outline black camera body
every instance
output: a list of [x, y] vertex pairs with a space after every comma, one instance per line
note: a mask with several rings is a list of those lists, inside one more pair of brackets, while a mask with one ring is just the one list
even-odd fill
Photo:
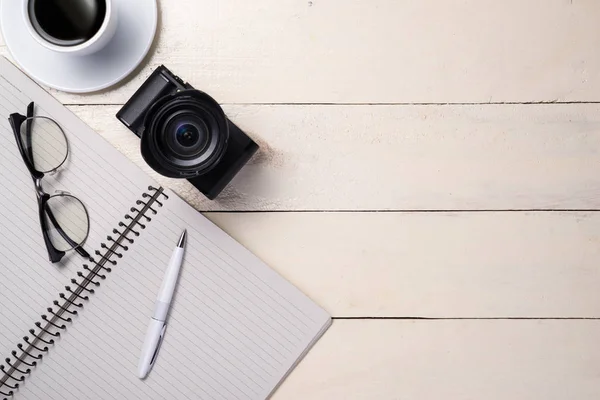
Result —
[[215, 199], [259, 148], [253, 140], [227, 118], [219, 104], [211, 97], [205, 93], [195, 89], [161, 65], [151, 75], [116, 115], [118, 119], [141, 139], [141, 152], [144, 159], [155, 171], [167, 177], [187, 179], [209, 199]]

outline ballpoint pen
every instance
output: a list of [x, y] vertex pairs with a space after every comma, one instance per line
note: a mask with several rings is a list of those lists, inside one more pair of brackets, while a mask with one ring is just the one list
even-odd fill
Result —
[[184, 230], [172, 255], [156, 300], [153, 316], [150, 321], [142, 349], [138, 369], [138, 375], [141, 380], [147, 376], [154, 364], [166, 330], [166, 320], [178, 278], [179, 273], [183, 258], [186, 241], [186, 231]]

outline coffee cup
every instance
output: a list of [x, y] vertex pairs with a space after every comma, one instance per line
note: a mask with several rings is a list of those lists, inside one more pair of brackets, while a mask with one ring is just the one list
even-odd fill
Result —
[[22, 0], [25, 23], [31, 36], [41, 45], [53, 51], [75, 55], [87, 55], [97, 52], [107, 45], [114, 36], [117, 26], [117, 16], [114, 0]]

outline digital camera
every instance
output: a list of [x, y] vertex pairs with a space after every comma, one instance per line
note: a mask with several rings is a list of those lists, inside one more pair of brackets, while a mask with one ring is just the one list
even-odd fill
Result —
[[149, 166], [159, 173], [167, 177], [188, 179], [197, 189], [210, 199], [216, 198], [219, 194], [248, 161], [258, 149], [258, 145], [247, 135], [227, 118], [221, 107], [212, 97], [201, 91], [197, 90], [161, 65], [151, 75], [116, 115], [118, 119], [141, 139], [141, 154]]

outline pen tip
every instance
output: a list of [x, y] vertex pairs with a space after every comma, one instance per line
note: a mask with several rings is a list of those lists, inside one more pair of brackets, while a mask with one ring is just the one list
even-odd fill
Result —
[[185, 247], [187, 234], [187, 230], [184, 229], [184, 230], [180, 238], [177, 246], [181, 248]]

